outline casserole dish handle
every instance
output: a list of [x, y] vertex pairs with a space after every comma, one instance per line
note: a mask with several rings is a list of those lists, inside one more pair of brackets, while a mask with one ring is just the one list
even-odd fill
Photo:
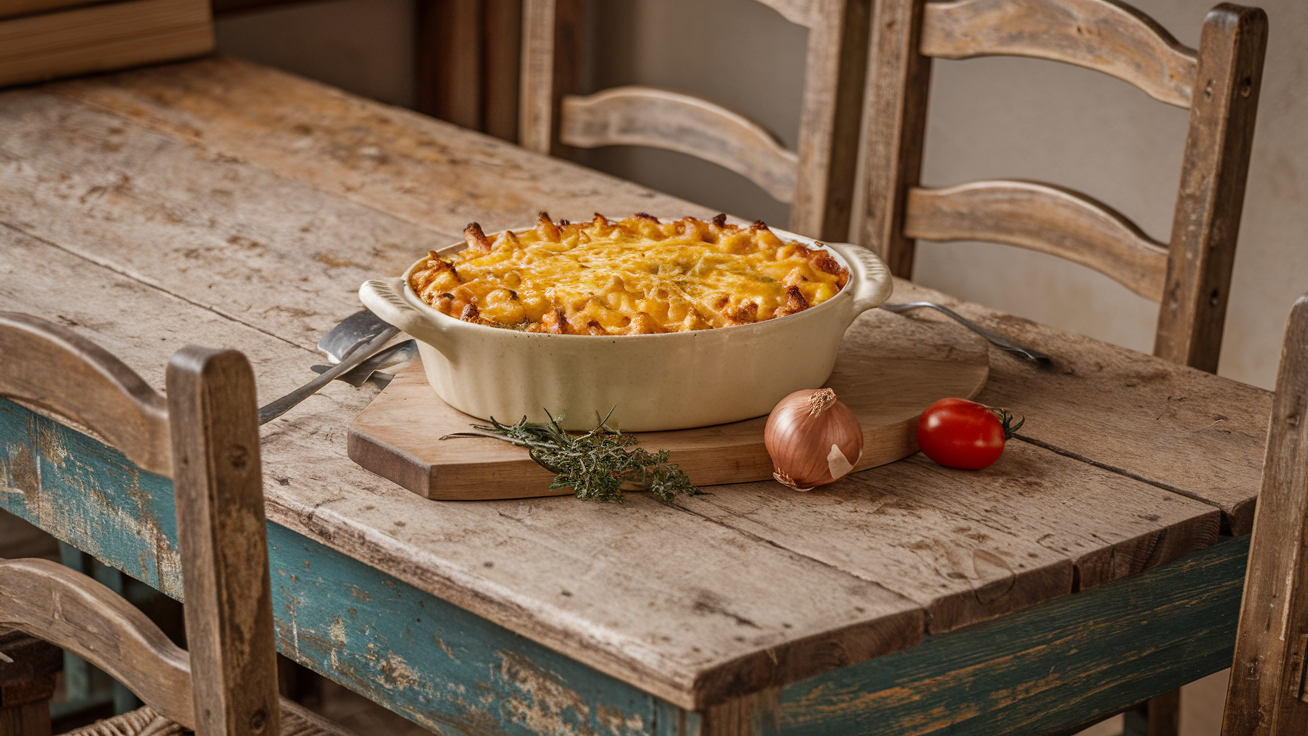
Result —
[[443, 352], [448, 348], [449, 339], [445, 332], [428, 317], [405, 301], [402, 291], [405, 287], [405, 280], [402, 276], [393, 278], [368, 280], [360, 287], [359, 296], [362, 303], [379, 318], [413, 337], [430, 344]]
[[893, 288], [893, 280], [888, 266], [873, 252], [861, 246], [853, 244], [841, 244], [840, 252], [846, 256], [857, 278], [853, 301], [853, 318], [869, 309], [878, 307], [890, 298]]

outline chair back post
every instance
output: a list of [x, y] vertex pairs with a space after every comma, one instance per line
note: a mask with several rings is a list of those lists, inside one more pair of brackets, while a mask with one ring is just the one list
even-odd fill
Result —
[[1263, 10], [1222, 3], [1209, 12], [1202, 30], [1185, 152], [1171, 238], [1169, 263], [1158, 321], [1154, 354], [1167, 360], [1212, 372], [1217, 370], [1259, 97], [1267, 34], [1267, 17]]
[[810, 0], [808, 17], [786, 18], [809, 28], [803, 98], [798, 141], [798, 167], [788, 227], [794, 231], [825, 241], [844, 241], [848, 239], [857, 156], [849, 153], [857, 150], [862, 116], [861, 98], [864, 93], [872, 0]]
[[192, 678], [197, 733], [203, 734], [277, 734], [280, 729], [274, 635], [254, 377], [248, 361], [241, 353], [188, 347], [175, 354], [168, 365], [166, 379], [170, 420], [180, 552], [184, 571], [185, 620], [192, 671], [204, 674]]
[[563, 96], [577, 92], [580, 88], [583, 63], [582, 44], [585, 22], [586, 0], [525, 0], [523, 7], [523, 22], [520, 94], [519, 144], [529, 150], [558, 157], [567, 157], [568, 152], [559, 139], [560, 118]]
[[1259, 494], [1222, 732], [1224, 736], [1283, 736], [1308, 734], [1308, 703], [1303, 702], [1305, 649], [1308, 644], [1308, 562], [1305, 558], [1305, 546], [1308, 542], [1308, 404], [1308, 296], [1301, 297], [1293, 307], [1286, 332], [1270, 422], [1261, 488]]
[[911, 279], [915, 252], [915, 240], [906, 236], [904, 227], [908, 190], [920, 183], [932, 59], [919, 53], [924, 0], [875, 0], [873, 12], [873, 23], [865, 105], [867, 109], [861, 146], [864, 169], [862, 186], [863, 200], [852, 215], [851, 233], [856, 240], [878, 254], [895, 276]]

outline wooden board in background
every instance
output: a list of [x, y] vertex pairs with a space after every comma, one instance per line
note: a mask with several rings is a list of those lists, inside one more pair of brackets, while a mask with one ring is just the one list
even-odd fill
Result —
[[[63, 77], [122, 69], [146, 64], [183, 59], [209, 53], [215, 45], [209, 0], [127, 0], [39, 14], [0, 21], [0, 86], [30, 83]], [[14, 9], [39, 10], [54, 7], [58, 4], [25, 0]]]
[[[915, 426], [920, 411], [942, 397], [974, 397], [983, 387], [989, 372], [987, 343], [954, 323], [930, 318], [908, 318], [873, 309], [847, 331], [833, 374], [827, 384], [856, 414], [864, 431], [864, 454], [855, 469], [862, 470], [898, 460], [916, 451]], [[554, 475], [533, 463], [523, 449], [496, 440], [473, 438], [441, 440], [444, 435], [465, 431], [478, 420], [447, 406], [431, 389], [417, 360], [401, 369], [382, 393], [350, 424], [349, 457], [363, 467], [424, 496], [441, 500], [478, 500], [566, 495], [571, 491], [547, 489]], [[637, 433], [643, 447], [651, 450], [666, 449], [697, 486], [771, 479], [773, 467], [762, 441], [766, 416], [731, 424], [677, 431]]]

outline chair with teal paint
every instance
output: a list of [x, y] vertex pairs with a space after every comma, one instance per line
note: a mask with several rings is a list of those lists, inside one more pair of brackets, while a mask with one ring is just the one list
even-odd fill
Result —
[[34, 638], [70, 651], [109, 673], [143, 700], [147, 706], [71, 733], [161, 736], [191, 730], [201, 734], [346, 734], [344, 730], [289, 701], [279, 700], [254, 377], [247, 359], [240, 352], [186, 347], [172, 356], [166, 371], [166, 399], [114, 356], [68, 329], [30, 316], [0, 311], [0, 395], [70, 419], [116, 449], [142, 469], [173, 478], [183, 582], [188, 652], [176, 646], [140, 611], [95, 579], [45, 559], [0, 560], [0, 628], [0, 664], [0, 736], [50, 734], [49, 702], [60, 654]]

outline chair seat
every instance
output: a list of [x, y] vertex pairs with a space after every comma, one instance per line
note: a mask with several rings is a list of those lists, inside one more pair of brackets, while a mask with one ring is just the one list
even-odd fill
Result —
[[[192, 733], [182, 726], [162, 716], [148, 705], [139, 709], [103, 720], [66, 733], [65, 736], [179, 736]], [[280, 702], [281, 708], [281, 721], [280, 736], [355, 736], [352, 732], [283, 697]]]

